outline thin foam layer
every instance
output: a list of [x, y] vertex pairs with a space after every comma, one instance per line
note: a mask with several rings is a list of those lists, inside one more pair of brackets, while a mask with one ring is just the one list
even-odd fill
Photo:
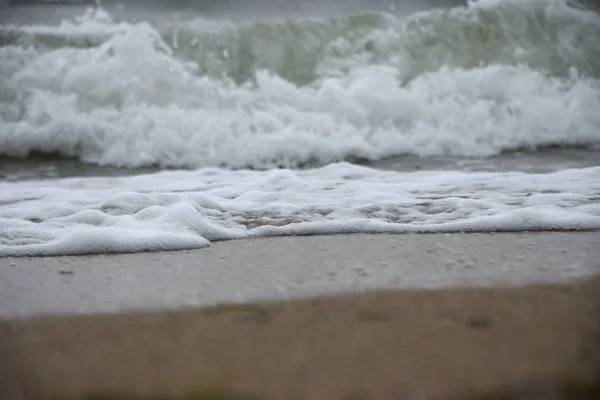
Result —
[[600, 167], [566, 170], [548, 174], [502, 173], [427, 172], [403, 173], [378, 170], [342, 163], [305, 171], [275, 170], [266, 172], [242, 170], [203, 169], [195, 171], [164, 172], [136, 177], [69, 179], [51, 181], [0, 183], [0, 256], [112, 253], [198, 248], [209, 245], [210, 241], [263, 236], [374, 232], [466, 232], [600, 229]]
[[157, 165], [165, 167], [292, 168], [353, 159], [377, 160], [402, 154], [433, 155], [487, 156], [514, 149], [598, 144], [600, 140], [600, 40], [600, 17], [595, 13], [577, 9], [560, 0], [512, 1], [481, 1], [450, 10], [426, 11], [405, 19], [383, 14], [368, 14], [328, 19], [274, 21], [238, 24], [197, 20], [155, 27], [147, 23], [114, 23], [107, 14], [98, 9], [76, 21], [67, 21], [58, 27], [2, 27], [0, 54], [0, 155], [24, 157], [32, 152], [53, 153], [95, 164], [128, 167]]

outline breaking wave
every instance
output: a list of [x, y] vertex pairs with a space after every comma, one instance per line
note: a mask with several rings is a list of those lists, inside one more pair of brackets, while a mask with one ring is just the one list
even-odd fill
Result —
[[55, 26], [0, 26], [0, 156], [24, 157], [32, 152], [53, 153], [101, 165], [123, 166], [262, 168], [320, 165], [347, 159], [376, 160], [401, 154], [475, 156], [489, 156], [513, 149], [597, 145], [600, 141], [600, 15], [562, 0], [485, 0], [450, 9], [426, 11], [406, 17], [376, 13], [317, 19], [292, 18], [276, 21], [235, 23], [198, 20], [161, 24], [114, 22], [106, 11], [95, 7], [75, 20]]

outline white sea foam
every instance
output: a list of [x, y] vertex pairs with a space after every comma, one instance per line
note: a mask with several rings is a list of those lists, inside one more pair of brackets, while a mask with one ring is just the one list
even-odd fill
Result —
[[55, 153], [95, 164], [129, 167], [141, 166], [263, 168], [317, 165], [356, 158], [375, 160], [402, 154], [487, 156], [514, 149], [561, 145], [583, 145], [600, 143], [600, 40], [600, 16], [569, 7], [564, 0], [525, 1], [481, 1], [455, 10], [425, 12], [405, 20], [381, 14], [322, 20], [238, 24], [197, 21], [158, 27], [145, 23], [113, 23], [103, 11], [57, 27], [1, 27], [3, 45], [0, 49], [0, 155], [26, 156], [33, 151]]
[[[564, 0], [487, 1], [449, 10], [429, 11], [403, 19], [379, 13], [326, 19], [274, 21], [239, 24], [195, 20], [164, 25], [115, 23], [100, 9], [56, 27], [0, 27], [0, 155], [25, 156], [32, 152], [54, 153], [101, 165], [126, 166], [200, 167], [197, 171], [163, 172], [145, 176], [0, 183], [0, 256], [46, 255], [148, 251], [205, 247], [212, 241], [260, 236], [358, 232], [436, 232], [600, 229], [600, 167], [568, 170], [549, 174], [436, 172], [403, 173], [382, 171], [336, 162], [356, 158], [375, 160], [402, 154], [487, 156], [514, 149], [561, 145], [600, 144], [600, 40], [600, 16], [571, 7]], [[326, 167], [295, 172], [289, 168], [330, 164]], [[226, 170], [249, 167], [254, 169], [287, 168], [268, 171]]]
[[205, 247], [211, 241], [260, 236], [363, 232], [435, 232], [557, 230], [600, 229], [600, 167], [567, 170], [549, 174], [445, 172], [441, 171], [406, 173], [383, 171], [341, 163], [314, 170], [232, 171], [213, 169], [159, 173], [134, 177], [70, 179], [48, 181], [0, 183], [0, 256], [8, 256], [130, 252]]

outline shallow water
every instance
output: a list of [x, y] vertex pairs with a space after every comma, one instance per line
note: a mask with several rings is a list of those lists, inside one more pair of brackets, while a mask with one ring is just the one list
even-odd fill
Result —
[[[533, 173], [547, 173], [566, 169], [595, 167], [600, 165], [600, 156], [597, 150], [583, 148], [564, 148], [533, 152], [514, 152], [504, 153], [491, 157], [462, 158], [458, 157], [433, 157], [401, 156], [370, 162], [362, 162], [362, 165], [374, 168], [402, 172], [411, 172], [425, 170], [446, 170], [469, 171], [502, 172], [518, 171]], [[66, 159], [54, 156], [37, 155], [24, 158], [0, 158], [0, 180], [11, 181], [51, 179], [81, 177], [114, 177], [145, 174], [161, 171], [160, 167], [130, 168], [123, 168], [86, 164], [74, 159]], [[359, 160], [354, 160], [355, 163], [361, 164]]]

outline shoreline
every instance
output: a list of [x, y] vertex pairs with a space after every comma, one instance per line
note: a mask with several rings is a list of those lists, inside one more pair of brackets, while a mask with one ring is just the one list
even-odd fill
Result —
[[258, 238], [213, 243], [209, 248], [185, 251], [79, 256], [0, 258], [0, 318], [23, 317], [44, 314], [80, 314], [206, 306], [230, 302], [236, 303], [274, 299], [284, 300], [327, 294], [351, 293], [379, 289], [435, 288], [465, 286], [511, 286], [550, 282], [564, 282], [597, 274], [600, 270], [600, 232], [527, 232], [523, 233], [395, 234], [363, 234]]

